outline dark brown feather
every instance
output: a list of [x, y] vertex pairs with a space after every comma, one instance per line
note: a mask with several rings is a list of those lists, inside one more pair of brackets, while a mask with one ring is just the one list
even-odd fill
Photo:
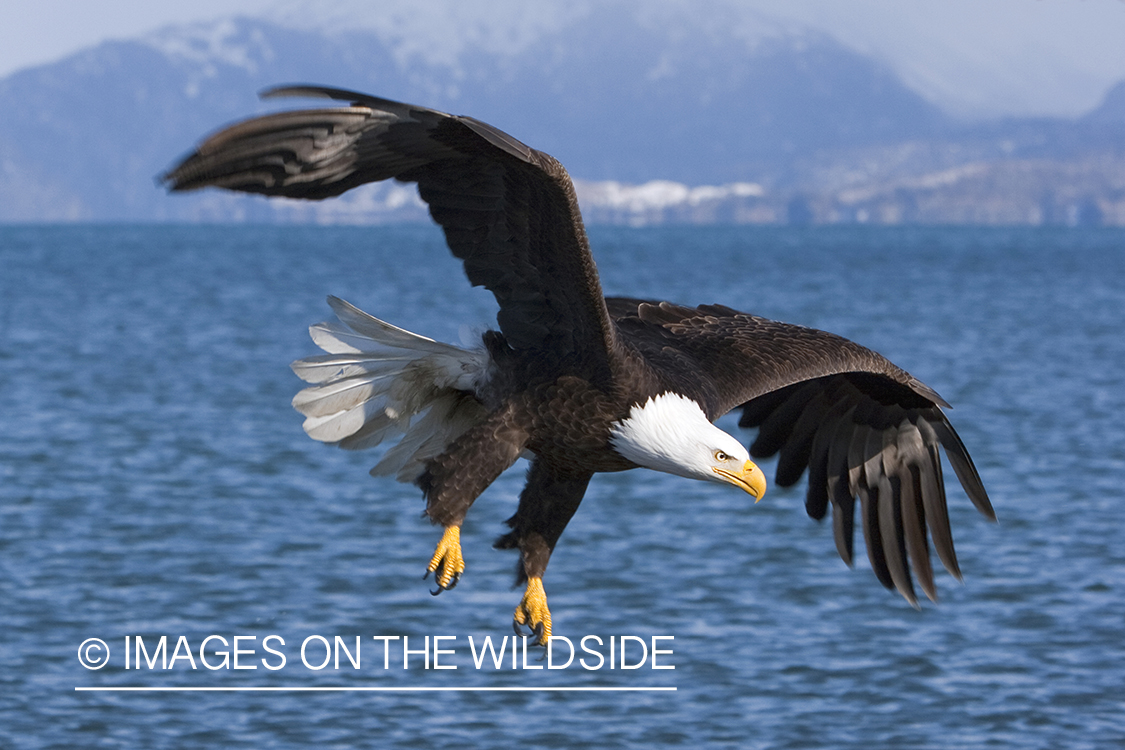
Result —
[[351, 102], [352, 106], [268, 114], [230, 127], [209, 138], [162, 179], [173, 190], [190, 190], [208, 186], [294, 198], [319, 199], [334, 196], [360, 184], [393, 178], [418, 184], [420, 196], [429, 204], [433, 219], [442, 226], [454, 255], [463, 261], [471, 283], [488, 288], [498, 300], [498, 325], [512, 349], [535, 351], [544, 371], [578, 374], [605, 384], [611, 379], [610, 352], [616, 344], [570, 178], [558, 161], [477, 120], [333, 88], [305, 86], [274, 89], [265, 95], [330, 98]]

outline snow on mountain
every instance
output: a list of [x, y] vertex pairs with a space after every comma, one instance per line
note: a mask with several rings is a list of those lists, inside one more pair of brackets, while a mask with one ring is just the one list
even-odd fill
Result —
[[760, 184], [744, 182], [732, 183], [720, 186], [689, 186], [681, 183], [664, 180], [654, 180], [638, 185], [629, 185], [614, 181], [595, 182], [576, 180], [575, 187], [584, 216], [590, 223], [621, 223], [635, 226], [670, 223], [711, 223], [717, 221], [736, 223], [770, 223], [777, 217], [761, 200], [767, 193]]

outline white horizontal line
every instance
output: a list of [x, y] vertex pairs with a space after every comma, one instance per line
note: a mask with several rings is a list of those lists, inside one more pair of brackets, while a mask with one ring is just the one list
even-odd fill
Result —
[[559, 686], [537, 687], [532, 686], [522, 687], [382, 687], [369, 686], [347, 687], [327, 686], [321, 687], [278, 686], [222, 687], [137, 687], [133, 686], [113, 687], [87, 687], [77, 686], [74, 691], [109, 692], [635, 692], [676, 691], [677, 687], [577, 687]]

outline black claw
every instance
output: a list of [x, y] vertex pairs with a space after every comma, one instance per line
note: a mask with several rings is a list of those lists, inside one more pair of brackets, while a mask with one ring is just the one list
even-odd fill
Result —
[[423, 580], [427, 580], [431, 572], [434, 572], [435, 582], [439, 588], [430, 592], [432, 596], [438, 596], [444, 589], [440, 583], [440, 565], [436, 569], [432, 571], [428, 569], [426, 573], [423, 577]]
[[427, 570], [423, 577], [423, 581], [427, 579], [432, 571], [435, 576], [435, 582], [438, 586], [437, 590], [431, 591], [431, 595], [436, 596], [443, 591], [451, 590], [457, 586], [462, 573], [455, 573], [448, 584], [443, 586], [440, 582], [441, 575], [444, 568], [444, 561], [434, 571]]
[[541, 622], [533, 627], [528, 623], [526, 632], [522, 630], [522, 626], [517, 621], [513, 619], [513, 630], [517, 636], [525, 637], [532, 636], [535, 638], [534, 646], [546, 648], [546, 643], [541, 643], [545, 627], [545, 624]]

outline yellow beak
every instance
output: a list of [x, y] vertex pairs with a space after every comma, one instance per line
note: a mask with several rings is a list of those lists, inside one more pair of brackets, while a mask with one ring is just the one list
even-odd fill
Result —
[[753, 496], [756, 502], [764, 496], [767, 488], [766, 478], [763, 471], [751, 461], [746, 461], [740, 472], [733, 472], [714, 466], [713, 471], [723, 480], [743, 490]]

